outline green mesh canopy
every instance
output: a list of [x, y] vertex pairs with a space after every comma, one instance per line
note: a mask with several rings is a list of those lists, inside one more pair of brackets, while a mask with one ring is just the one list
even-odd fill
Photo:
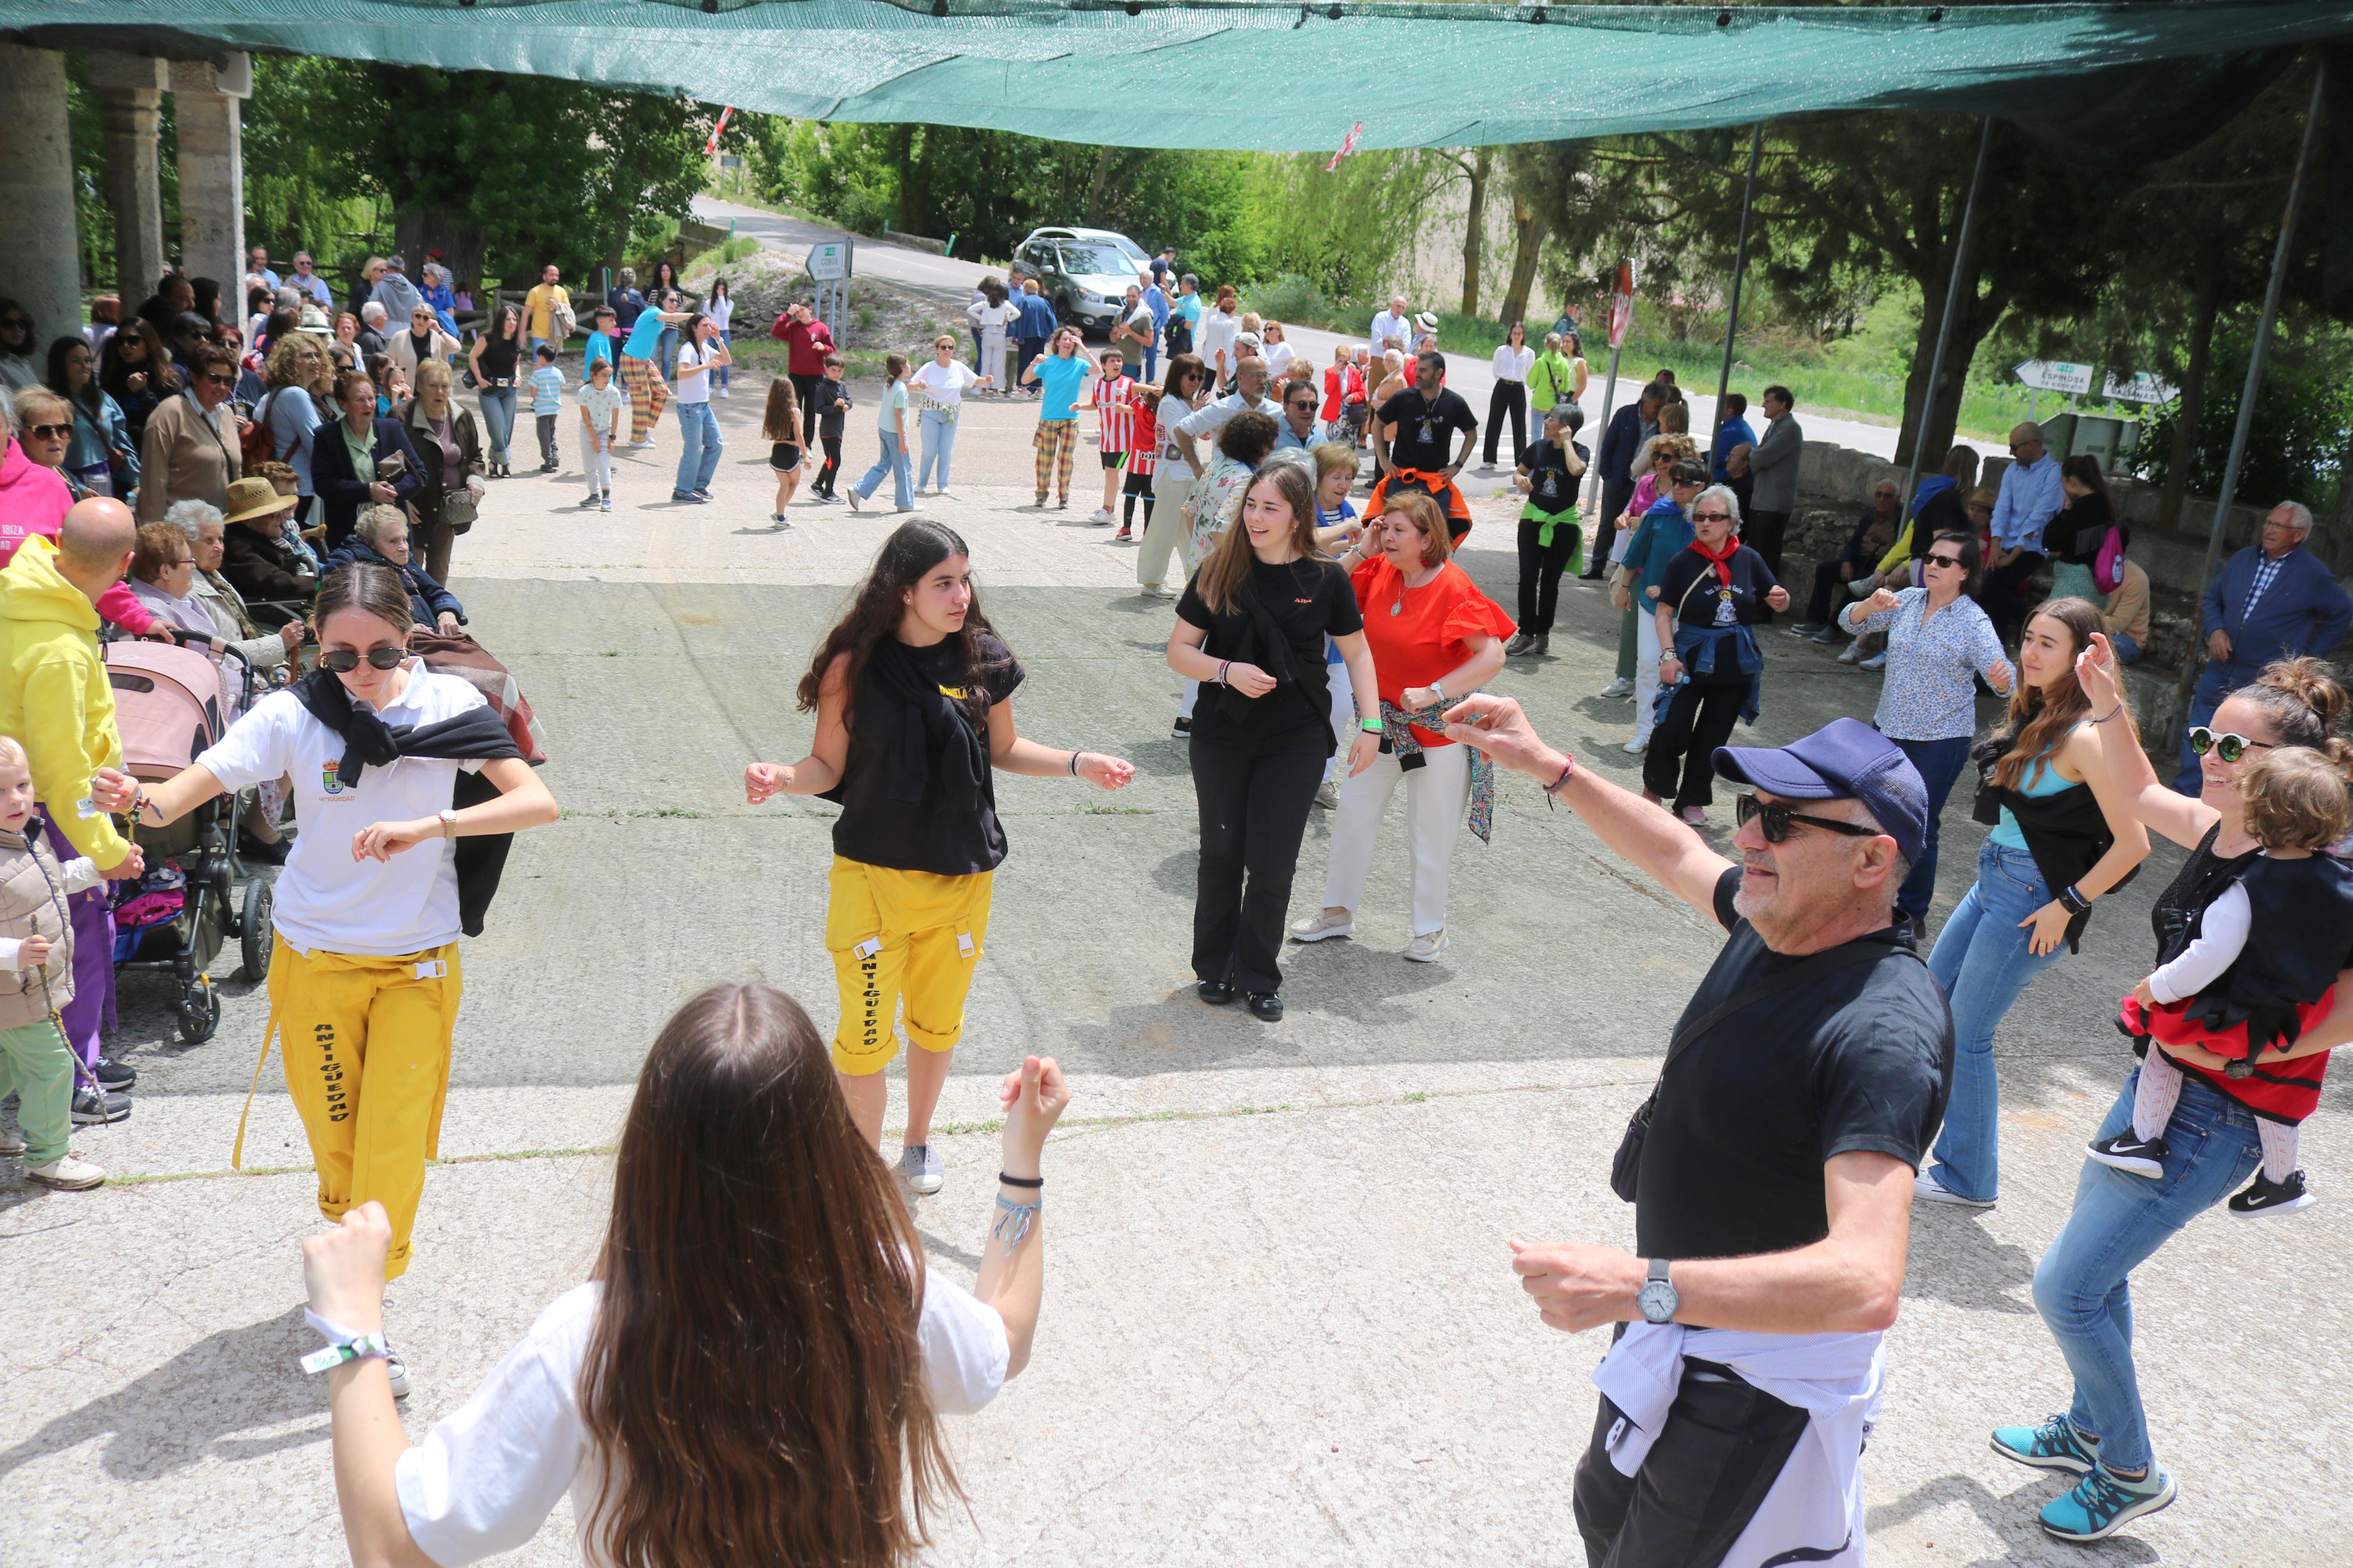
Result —
[[1329, 152], [1361, 121], [1361, 146], [1482, 145], [1727, 125], [1810, 113], [1906, 107], [2081, 120], [2086, 112], [2171, 120], [2177, 139], [2209, 128], [2181, 128], [2184, 85], [2282, 61], [2292, 46], [2353, 36], [2353, 0], [2205, 0], [2201, 3], [1912, 7], [1570, 6], [1122, 0], [0, 0], [0, 27], [45, 47], [142, 48], [184, 57], [243, 49], [553, 76], [819, 120], [959, 123], [1092, 144]]

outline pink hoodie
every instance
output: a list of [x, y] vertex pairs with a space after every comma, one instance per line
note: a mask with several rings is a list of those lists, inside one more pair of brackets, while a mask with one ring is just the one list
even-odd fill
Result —
[[[0, 567], [5, 567], [26, 538], [37, 534], [54, 541], [73, 501], [64, 480], [54, 471], [30, 461], [12, 437], [0, 461]], [[137, 635], [147, 630], [154, 618], [127, 585], [118, 581], [99, 598], [96, 607], [102, 616]]]

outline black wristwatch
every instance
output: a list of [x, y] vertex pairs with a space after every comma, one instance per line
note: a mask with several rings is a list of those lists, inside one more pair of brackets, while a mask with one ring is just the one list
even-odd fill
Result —
[[1650, 1259], [1649, 1276], [1637, 1296], [1637, 1305], [1644, 1321], [1656, 1325], [1671, 1322], [1679, 1308], [1679, 1299], [1669, 1275], [1670, 1262], [1662, 1258]]

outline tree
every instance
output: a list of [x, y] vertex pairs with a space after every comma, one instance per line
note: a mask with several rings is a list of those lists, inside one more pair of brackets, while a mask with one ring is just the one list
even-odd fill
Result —
[[1468, 159], [1455, 150], [1442, 150], [1440, 154], [1460, 170], [1468, 185], [1467, 209], [1462, 244], [1462, 287], [1460, 310], [1464, 316], [1477, 317], [1486, 227], [1486, 205], [1495, 149], [1483, 147], [1475, 149]]

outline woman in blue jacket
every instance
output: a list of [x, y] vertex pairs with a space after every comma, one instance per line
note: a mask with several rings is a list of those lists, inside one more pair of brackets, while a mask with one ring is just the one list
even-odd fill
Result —
[[427, 574], [413, 559], [406, 515], [399, 507], [373, 503], [360, 510], [351, 537], [322, 563], [322, 576], [347, 565], [361, 563], [382, 566], [396, 574], [409, 595], [414, 624], [447, 636], [459, 636], [465, 618], [461, 603], [442, 584]]
[[137, 444], [121, 405], [96, 384], [95, 357], [85, 339], [78, 335], [56, 339], [47, 354], [47, 385], [72, 406], [72, 433], [65, 457], [65, 468], [97, 494], [121, 497], [135, 491], [139, 481]]
[[[321, 432], [314, 439], [312, 457], [313, 488], [323, 510], [328, 550], [338, 550], [352, 534], [359, 508], [368, 504], [406, 504], [421, 484], [419, 460], [398, 419], [376, 416], [376, 389], [368, 376], [355, 370], [339, 374], [333, 387], [334, 401], [343, 413], [332, 433]], [[402, 460], [394, 471], [389, 460], [397, 455]]]

